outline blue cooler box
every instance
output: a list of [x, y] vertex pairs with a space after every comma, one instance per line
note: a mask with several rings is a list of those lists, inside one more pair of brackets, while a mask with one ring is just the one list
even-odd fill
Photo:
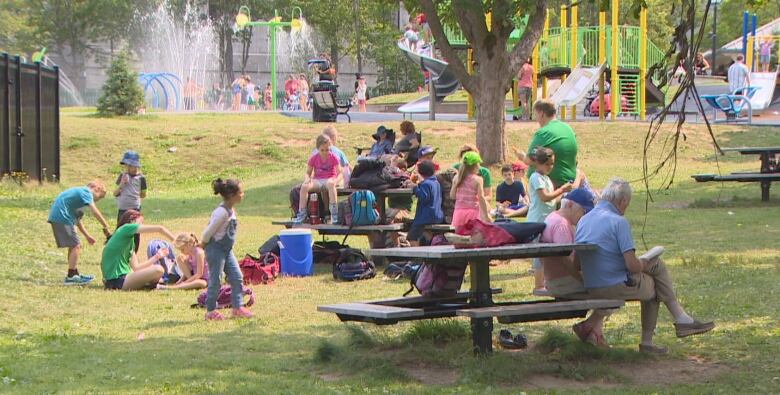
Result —
[[280, 239], [281, 263], [281, 274], [291, 276], [311, 276], [313, 273], [313, 255], [312, 251], [313, 237], [310, 229], [290, 229], [281, 231], [279, 235]]

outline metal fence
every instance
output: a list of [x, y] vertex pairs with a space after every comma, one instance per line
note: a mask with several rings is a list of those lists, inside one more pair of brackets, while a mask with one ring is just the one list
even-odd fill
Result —
[[21, 58], [3, 53], [0, 57], [0, 144], [2, 148], [0, 164], [0, 176], [12, 175], [16, 177], [26, 177], [40, 181], [58, 181], [60, 177], [60, 138], [59, 99], [59, 72], [57, 67], [49, 68], [38, 63], [32, 64], [24, 63]]

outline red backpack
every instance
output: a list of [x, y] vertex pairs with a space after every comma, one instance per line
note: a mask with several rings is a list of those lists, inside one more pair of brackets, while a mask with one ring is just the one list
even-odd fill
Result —
[[270, 252], [265, 254], [260, 258], [256, 258], [248, 254], [243, 258], [239, 265], [242, 272], [244, 284], [247, 285], [267, 284], [272, 283], [275, 278], [280, 274], [280, 258], [275, 254]]

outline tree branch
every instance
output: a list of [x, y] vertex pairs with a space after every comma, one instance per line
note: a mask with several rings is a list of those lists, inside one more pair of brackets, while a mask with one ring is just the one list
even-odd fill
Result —
[[473, 76], [469, 75], [468, 71], [449, 42], [445, 34], [442, 26], [441, 19], [437, 13], [436, 7], [432, 0], [420, 0], [420, 4], [426, 16], [432, 33], [436, 40], [436, 43], [445, 59], [449, 63], [449, 67], [467, 91], [474, 94], [477, 89], [476, 81]]
[[509, 59], [510, 62], [509, 67], [511, 75], [515, 75], [519, 71], [523, 64], [529, 57], [532, 52], [534, 47], [541, 36], [547, 11], [547, 0], [539, 0], [533, 9], [533, 13], [530, 15], [528, 24], [522, 36], [519, 41], [511, 51]]

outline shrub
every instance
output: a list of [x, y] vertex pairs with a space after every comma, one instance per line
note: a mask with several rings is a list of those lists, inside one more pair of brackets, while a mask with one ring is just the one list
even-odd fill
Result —
[[126, 52], [122, 52], [113, 61], [108, 71], [108, 78], [102, 89], [101, 95], [98, 100], [97, 107], [98, 113], [103, 116], [119, 116], [136, 114], [140, 108], [144, 105], [144, 94], [138, 82], [138, 75], [130, 69], [129, 60], [129, 56]]

